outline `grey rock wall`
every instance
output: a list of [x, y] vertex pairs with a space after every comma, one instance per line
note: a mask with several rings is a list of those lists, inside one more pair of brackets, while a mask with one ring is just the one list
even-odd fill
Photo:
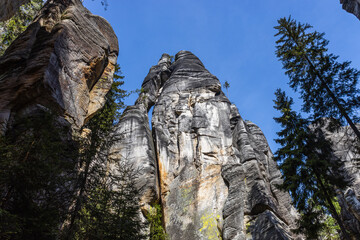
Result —
[[[281, 175], [272, 157], [272, 153], [262, 132], [255, 124], [243, 121], [235, 105], [230, 102], [221, 90], [221, 85], [218, 79], [208, 71], [197, 57], [188, 51], [181, 51], [175, 55], [175, 62], [171, 63], [169, 55], [164, 54], [156, 65], [151, 68], [143, 83], [140, 95], [134, 106], [129, 107], [125, 112], [117, 127], [127, 136], [116, 145], [121, 155], [127, 154], [132, 163], [138, 166], [146, 166], [141, 176], [149, 181], [142, 182], [141, 188], [150, 190], [143, 192], [143, 205], [151, 205], [155, 200], [162, 204], [165, 228], [170, 239], [223, 239], [227, 240], [254, 239], [295, 239], [290, 230], [295, 227], [296, 212], [292, 206], [289, 194], [280, 191], [274, 186], [281, 182]], [[149, 133], [146, 113], [154, 105], [152, 127], [154, 148]], [[145, 192], [151, 192], [151, 198]]]
[[341, 208], [341, 216], [345, 223], [345, 227], [357, 238], [360, 239], [360, 156], [358, 146], [355, 135], [350, 127], [342, 127], [334, 132], [327, 131], [326, 128], [323, 129], [326, 137], [328, 139], [332, 142], [332, 145], [336, 159], [342, 161], [343, 167], [336, 172], [345, 178], [345, 180], [349, 182], [349, 187], [343, 191], [338, 191], [338, 197]]
[[5, 21], [9, 19], [18, 11], [20, 6], [30, 1], [31, 0], [0, 0], [0, 21]]
[[360, 21], [360, 0], [340, 0], [341, 5], [342, 3], [342, 8], [348, 12], [354, 14]]
[[240, 163], [243, 168], [244, 175], [242, 180], [244, 187], [244, 218], [247, 236], [252, 237], [252, 239], [292, 239], [291, 229], [296, 227], [295, 222], [297, 217], [297, 213], [291, 204], [291, 199], [288, 193], [283, 192], [277, 189], [276, 185], [282, 183], [281, 174], [272, 158], [273, 156], [266, 139], [259, 127], [251, 122], [240, 119], [235, 128], [233, 134], [234, 145], [239, 152]]
[[150, 70], [143, 83], [141, 91], [135, 105], [127, 107], [120, 119], [113, 132], [114, 138], [114, 142], [110, 151], [111, 156], [115, 161], [126, 161], [130, 164], [132, 164], [134, 169], [138, 171], [139, 175], [138, 189], [140, 190], [141, 206], [144, 216], [148, 212], [151, 205], [159, 201], [158, 162], [157, 164], [154, 142], [150, 128], [148, 116], [148, 111], [154, 104], [158, 96], [162, 83], [168, 79], [170, 62], [170, 56], [164, 53], [157, 65], [153, 66]]
[[146, 109], [141, 105], [136, 105], [134, 106], [129, 106], [124, 112], [119, 122], [116, 126], [113, 135], [114, 142], [112, 145], [110, 152], [110, 156], [116, 164], [117, 161], [125, 161], [132, 164], [132, 168], [139, 174], [141, 175], [139, 179], [137, 188], [140, 190], [141, 196], [141, 206], [144, 211], [148, 210], [150, 204], [158, 201], [159, 197], [159, 188], [157, 174], [157, 166], [153, 139], [149, 125], [149, 121]]
[[82, 4], [80, 0], [49, 0], [31, 25], [17, 38], [0, 59], [0, 123], [2, 127], [9, 125], [15, 117], [30, 108], [43, 107], [51, 109], [71, 123], [72, 127], [78, 129], [102, 107], [105, 101], [105, 96], [111, 86], [118, 52], [118, 44], [116, 35], [110, 25], [105, 19], [91, 14]]
[[161, 198], [164, 214], [164, 222], [167, 232], [172, 239], [220, 239], [223, 222], [222, 212], [224, 203], [227, 197], [228, 190], [224, 181], [221, 176], [221, 166], [231, 158], [235, 157], [233, 153], [229, 116], [230, 112], [230, 103], [221, 92], [221, 85], [217, 78], [207, 71], [199, 59], [190, 52], [183, 51], [176, 54], [175, 61], [170, 68], [172, 74], [162, 87], [160, 96], [155, 104], [152, 121], [159, 166]]

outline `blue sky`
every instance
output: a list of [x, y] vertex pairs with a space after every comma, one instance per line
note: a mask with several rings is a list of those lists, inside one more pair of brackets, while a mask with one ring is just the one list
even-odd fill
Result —
[[[221, 0], [108, 0], [109, 6], [106, 12], [98, 0], [85, 0], [84, 4], [90, 11], [107, 19], [114, 29], [118, 37], [120, 50], [118, 61], [125, 76], [125, 89], [132, 90], [140, 87], [151, 66], [156, 64], [162, 53], [168, 53], [174, 55], [181, 50], [189, 50], [199, 57], [209, 71], [220, 79], [222, 83], [227, 80], [230, 84], [229, 93], [229, 100], [236, 104], [243, 118], [251, 121], [260, 126], [269, 142], [271, 148], [274, 152], [278, 146], [273, 140], [280, 127], [274, 122], [273, 117], [279, 115], [273, 108], [274, 91], [280, 87], [296, 98], [292, 91], [287, 85], [288, 80], [284, 73], [282, 66], [275, 56], [275, 32], [273, 28], [277, 23], [278, 18], [291, 15], [296, 20], [313, 25], [315, 30], [326, 33], [325, 38], [330, 40], [329, 51], [340, 56], [340, 60], [352, 60], [352, 66], [360, 70], [360, 21], [353, 15], [343, 10], [338, 0]], [[132, 105], [137, 97], [133, 96], [126, 100], [126, 105]], [[299, 105], [300, 100], [294, 99]]]

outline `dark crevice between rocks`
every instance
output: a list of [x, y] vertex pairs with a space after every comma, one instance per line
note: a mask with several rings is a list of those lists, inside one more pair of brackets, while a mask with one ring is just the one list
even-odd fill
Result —
[[161, 217], [162, 226], [166, 234], [166, 230], [164, 218], [164, 209], [162, 201], [161, 181], [161, 178], [159, 164], [159, 159], [156, 141], [156, 137], [155, 130], [152, 126], [152, 116], [154, 108], [154, 106], [153, 106], [149, 109], [148, 113], [149, 121], [149, 125], [152, 135], [152, 139], [154, 147], [155, 155], [156, 172], [158, 181], [157, 182], [159, 190], [159, 192], [158, 201], [155, 203], [153, 203], [154, 205], [158, 203], [161, 207], [161, 209], [162, 219]]
[[194, 162], [196, 169], [199, 172], [201, 172], [200, 158], [200, 154], [201, 154], [199, 150], [199, 135], [197, 131], [197, 129], [195, 129], [196, 131], [195, 130], [196, 138], [195, 136], [196, 142], [196, 150]]
[[287, 225], [289, 225], [289, 224], [284, 218], [277, 214], [277, 212], [269, 206], [261, 203], [257, 204], [252, 208], [252, 209], [250, 213], [244, 213], [245, 215], [254, 216], [259, 215], [263, 213], [267, 210], [274, 214], [274, 215]]

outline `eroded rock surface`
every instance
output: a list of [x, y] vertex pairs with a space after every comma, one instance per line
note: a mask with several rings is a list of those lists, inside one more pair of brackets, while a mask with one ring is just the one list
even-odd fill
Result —
[[235, 128], [233, 134], [234, 145], [239, 152], [240, 164], [243, 169], [243, 178], [240, 180], [243, 182], [244, 194], [243, 192], [244, 219], [247, 236], [253, 239], [292, 239], [291, 232], [291, 228], [295, 228], [295, 221], [297, 217], [297, 213], [291, 204], [291, 199], [288, 193], [281, 191], [275, 186], [282, 183], [281, 174], [273, 160], [273, 156], [266, 139], [259, 127], [251, 122], [240, 119]]
[[0, 0], [0, 21], [5, 21], [9, 19], [18, 11], [20, 6], [30, 1], [31, 0]]
[[57, 112], [71, 123], [72, 127], [78, 129], [102, 107], [105, 101], [105, 96], [111, 86], [118, 52], [118, 42], [114, 32], [109, 24], [105, 19], [91, 14], [82, 4], [80, 0], [49, 0], [45, 5], [38, 16], [25, 32], [17, 38], [0, 59], [0, 122], [2, 126], [11, 124], [13, 118], [27, 109], [39, 106], [51, 109]]
[[[264, 239], [264, 235], [271, 239], [293, 239], [290, 230], [294, 225], [297, 215], [292, 206], [289, 194], [280, 191], [274, 186], [281, 182], [281, 176], [265, 138], [260, 129], [253, 123], [243, 121], [236, 107], [232, 105], [222, 91], [220, 81], [208, 71], [197, 57], [190, 52], [182, 51], [175, 56], [175, 62], [171, 63], [169, 55], [164, 54], [157, 65], [152, 67], [144, 81], [140, 95], [135, 105], [127, 109], [118, 126], [131, 140], [125, 140], [117, 145], [125, 149], [121, 155], [128, 154], [134, 163], [150, 167], [142, 173], [143, 178], [150, 180], [142, 185], [144, 189], [152, 189], [150, 195], [155, 196], [159, 188], [164, 217], [164, 224], [170, 239]], [[154, 105], [152, 124], [153, 138], [155, 149], [151, 145], [146, 112]], [[143, 204], [150, 204], [157, 197], [144, 197]], [[158, 175], [154, 176], [155, 168]], [[158, 182], [158, 188], [153, 187]]]
[[158, 200], [159, 193], [155, 152], [154, 145], [146, 109], [141, 105], [136, 105], [127, 107], [115, 129], [113, 134], [114, 142], [111, 148], [111, 156], [115, 161], [119, 160], [123, 160], [132, 164], [132, 167], [140, 176], [137, 187], [141, 194], [141, 202], [143, 208], [147, 209], [149, 204], [154, 203]]
[[360, 21], [360, 0], [340, 0], [340, 2], [342, 5], [343, 9], [350, 13], [354, 14]]
[[199, 59], [190, 52], [182, 51], [177, 54], [175, 61], [170, 68], [171, 76], [164, 84], [159, 97], [155, 105], [152, 120], [159, 166], [161, 196], [166, 230], [172, 239], [220, 239], [223, 222], [222, 212], [224, 203], [228, 194], [228, 190], [224, 181], [221, 176], [221, 166], [234, 156], [233, 151], [229, 116], [230, 112], [230, 103], [221, 92], [221, 85], [217, 78], [207, 71]]
[[331, 140], [336, 160], [342, 161], [342, 168], [338, 170], [338, 174], [341, 174], [349, 184], [349, 187], [343, 191], [338, 191], [338, 197], [342, 212], [340, 212], [345, 223], [345, 227], [357, 238], [360, 238], [360, 156], [358, 147], [358, 143], [352, 129], [348, 127], [342, 127], [334, 132], [327, 131], [325, 127], [323, 130], [327, 139]]
[[114, 135], [115, 140], [111, 150], [111, 157], [118, 161], [122, 159], [133, 165], [134, 169], [139, 171], [139, 176], [138, 189], [140, 190], [142, 211], [146, 213], [151, 205], [159, 201], [159, 194], [158, 171], [154, 142], [149, 124], [148, 113], [149, 109], [154, 105], [159, 93], [162, 84], [168, 79], [169, 73], [168, 69], [171, 63], [169, 55], [163, 54], [157, 65], [151, 68], [142, 85], [141, 91], [135, 105], [127, 107], [115, 128]]

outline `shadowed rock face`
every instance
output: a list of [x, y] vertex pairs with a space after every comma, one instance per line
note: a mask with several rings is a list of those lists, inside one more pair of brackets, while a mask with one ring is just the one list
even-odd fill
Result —
[[[242, 198], [234, 195], [234, 199], [229, 198], [234, 202], [242, 200], [243, 218], [247, 229], [246, 230], [247, 235], [253, 239], [292, 239], [290, 232], [295, 226], [295, 221], [297, 217], [297, 213], [291, 204], [291, 199], [288, 193], [281, 191], [275, 186], [282, 183], [281, 174], [273, 160], [273, 156], [266, 139], [259, 127], [249, 121], [244, 121], [240, 119], [234, 129], [233, 134], [234, 145], [238, 152], [240, 162], [235, 165], [242, 167], [242, 172], [234, 173], [233, 178], [229, 178], [230, 187], [231, 183], [239, 185], [244, 189]], [[233, 170], [230, 164], [223, 173], [223, 174]], [[233, 203], [228, 205], [232, 207]]]
[[[262, 132], [255, 124], [243, 121], [237, 109], [222, 92], [219, 80], [208, 71], [197, 57], [188, 51], [180, 51], [175, 58], [175, 62], [171, 63], [169, 55], [164, 54], [157, 65], [152, 67], [142, 86], [143, 89], [135, 105], [127, 109], [117, 127], [126, 131], [133, 141], [123, 140], [117, 147], [127, 149], [135, 165], [140, 163], [147, 167], [142, 173], [142, 178], [150, 180], [142, 184], [143, 194], [143, 206], [151, 203], [159, 198], [163, 208], [164, 224], [170, 239], [223, 239], [228, 240], [251, 239], [294, 239], [290, 232], [294, 225], [297, 214], [291, 205], [290, 195], [280, 191], [274, 185], [281, 183], [280, 173], [272, 157], [272, 153]], [[138, 129], [148, 129], [147, 112], [154, 103], [152, 122], [152, 138], [147, 130], [142, 131]], [[152, 197], [147, 197], [150, 191]], [[151, 145], [151, 138], [155, 147]], [[158, 190], [160, 196], [156, 195]]]
[[31, 0], [0, 0], [0, 7], [1, 5], [0, 12], [0, 21], [5, 21], [9, 19], [18, 11], [20, 6], [24, 4], [29, 2]]
[[342, 127], [334, 132], [327, 131], [325, 127], [323, 130], [327, 139], [331, 140], [336, 160], [342, 161], [343, 167], [337, 171], [349, 183], [349, 187], [343, 191], [338, 191], [338, 197], [341, 208], [341, 216], [344, 221], [346, 228], [358, 239], [360, 239], [360, 168], [360, 155], [357, 148], [356, 136], [351, 128], [347, 126], [348, 127]]
[[350, 13], [354, 14], [359, 20], [360, 18], [360, 0], [340, 0], [340, 2], [342, 5], [343, 9]]
[[10, 124], [13, 118], [29, 109], [39, 106], [52, 109], [56, 111], [70, 122], [74, 129], [78, 129], [102, 107], [105, 101], [105, 96], [112, 84], [112, 76], [114, 72], [118, 51], [118, 44], [117, 39], [109, 23], [101, 17], [93, 15], [85, 8], [79, 0], [49, 0], [45, 5], [38, 16], [25, 32], [18, 37], [0, 59], [0, 124]]

